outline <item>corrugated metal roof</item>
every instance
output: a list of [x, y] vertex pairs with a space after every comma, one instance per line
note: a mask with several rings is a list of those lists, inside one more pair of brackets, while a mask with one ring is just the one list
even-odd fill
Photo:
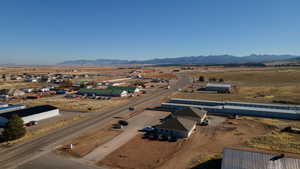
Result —
[[296, 110], [292, 110], [278, 109], [264, 108], [252, 107], [234, 106], [210, 106], [200, 105], [188, 104], [170, 103], [162, 103], [162, 105], [178, 106], [187, 107], [191, 106], [193, 107], [213, 109], [229, 109], [240, 110], [257, 111], [265, 112], [276, 113], [281, 113], [296, 114], [300, 114], [300, 112]]
[[[224, 101], [226, 102], [218, 101], [198, 100], [192, 99], [185, 99], [173, 98], [168, 102], [170, 103], [187, 102], [194, 102], [200, 105], [206, 105], [206, 103], [214, 103], [217, 105], [224, 105], [248, 107], [256, 107], [272, 109], [276, 109], [293, 110], [300, 110], [300, 106], [298, 105], [292, 105], [274, 104], [259, 103], [241, 102], [234, 102]], [[185, 103], [180, 103], [183, 104], [187, 104]]]
[[300, 169], [300, 159], [290, 158], [284, 157], [274, 161], [270, 160], [270, 159], [274, 157], [276, 155], [263, 153], [247, 151], [233, 149], [225, 148], [223, 152], [222, 167], [221, 169]]
[[232, 85], [231, 84], [217, 83], [208, 83], [207, 82], [206, 87], [218, 87], [227, 88], [231, 88]]
[[19, 110], [13, 111], [2, 113], [1, 112], [0, 116], [6, 118], [6, 119], [10, 119], [13, 114], [17, 114], [20, 117], [24, 117], [32, 115], [41, 113], [57, 109], [59, 108], [49, 105], [42, 105], [40, 106], [31, 107]]

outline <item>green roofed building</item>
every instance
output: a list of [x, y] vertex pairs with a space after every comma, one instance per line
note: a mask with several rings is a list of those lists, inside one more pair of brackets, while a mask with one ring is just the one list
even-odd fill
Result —
[[128, 96], [128, 92], [125, 90], [114, 88], [108, 88], [104, 89], [81, 89], [76, 93], [81, 95], [96, 96], [101, 96], [118, 97], [124, 97]]

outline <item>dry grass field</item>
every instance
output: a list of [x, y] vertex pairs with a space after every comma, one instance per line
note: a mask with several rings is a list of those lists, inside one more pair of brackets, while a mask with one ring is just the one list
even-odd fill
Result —
[[277, 68], [279, 69], [271, 68], [255, 68], [249, 68], [245, 69], [239, 68], [225, 68], [220, 71], [218, 67], [217, 71], [210, 70], [193, 72], [189, 75], [195, 79], [199, 77], [199, 76], [203, 76], [207, 79], [212, 78], [223, 78], [226, 83], [230, 83], [236, 86], [232, 94], [217, 94], [201, 92], [188, 93], [186, 92], [177, 92], [173, 97], [196, 99], [212, 100], [225, 101], [238, 101], [253, 102], [272, 103], [278, 101], [285, 101], [296, 104], [300, 104], [300, 68]]
[[[119, 130], [113, 130], [111, 127], [112, 123], [103, 128], [95, 129], [68, 142], [62, 147], [57, 150], [61, 152], [66, 155], [70, 155], [76, 157], [82, 157], [86, 155], [92, 151], [100, 145], [110, 140], [121, 133], [123, 131]], [[71, 144], [75, 145], [73, 146], [75, 147], [71, 150], [64, 151], [66, 146]]]
[[28, 99], [26, 100], [21, 100], [11, 101], [11, 104], [15, 102], [20, 104], [24, 104], [28, 106], [32, 106], [43, 105], [47, 104], [58, 107], [61, 110], [65, 111], [86, 112], [96, 112], [101, 111], [106, 108], [111, 108], [125, 103], [129, 101], [129, 99], [121, 99], [101, 100], [88, 99], [70, 98], [65, 98], [65, 97], [61, 95], [57, 95], [55, 96], [45, 97], [33, 100]]

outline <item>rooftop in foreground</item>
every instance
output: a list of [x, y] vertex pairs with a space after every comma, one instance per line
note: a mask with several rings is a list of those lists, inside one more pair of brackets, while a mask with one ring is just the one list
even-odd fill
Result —
[[241, 150], [235, 149], [225, 148], [223, 152], [222, 167], [221, 169], [299, 169], [300, 167], [300, 159], [296, 158], [285, 157], [285, 155], [263, 153], [259, 152]]

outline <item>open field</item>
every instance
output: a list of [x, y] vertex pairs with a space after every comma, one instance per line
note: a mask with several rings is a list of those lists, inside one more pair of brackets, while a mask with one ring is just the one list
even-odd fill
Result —
[[[66, 98], [62, 95], [58, 95], [58, 96], [45, 97], [37, 99], [31, 100], [30, 99], [24, 100], [18, 100], [17, 103], [26, 105], [31, 106], [43, 105], [47, 104], [58, 107], [61, 110], [67, 111], [88, 112], [102, 111], [105, 108], [109, 108], [123, 104], [129, 101], [128, 99], [121, 99], [101, 100], [88, 99]], [[10, 101], [13, 103], [16, 101]]]
[[[246, 70], [234, 68], [224, 68], [223, 70], [215, 71], [193, 72], [189, 75], [195, 79], [197, 78], [195, 77], [204, 76], [206, 79], [213, 78], [219, 79], [220, 78], [224, 79], [226, 83], [231, 83], [235, 85], [234, 92], [230, 94], [219, 94], [200, 92], [178, 92], [172, 96], [175, 97], [193, 99], [214, 100], [219, 101], [236, 101], [255, 102], [270, 103], [281, 102], [283, 101], [289, 103], [296, 104], [300, 104], [300, 68], [280, 68], [276, 69], [272, 68], [256, 68], [258, 69], [252, 68], [253, 69], [247, 68]], [[203, 83], [199, 83], [197, 82], [193, 85], [197, 86], [206, 85]], [[194, 88], [195, 91], [198, 88]]]
[[[110, 140], [121, 133], [123, 131], [119, 130], [113, 130], [111, 127], [111, 125], [109, 125], [105, 127], [100, 129], [91, 131], [69, 142], [64, 146], [59, 149], [60, 152], [63, 152], [63, 154], [75, 156], [73, 157], [82, 157], [86, 155], [92, 151], [97, 147], [102, 144]], [[73, 143], [74, 147], [72, 150], [64, 150], [67, 146], [68, 145], [69, 145]]]
[[134, 168], [145, 169], [154, 168], [162, 164], [166, 161], [177, 151], [182, 147], [183, 140], [176, 142], [171, 143], [169, 142], [164, 142], [152, 141], [145, 139], [141, 139], [141, 135], [138, 135], [125, 145], [111, 154], [109, 156], [99, 163], [100, 166], [104, 165], [105, 166], [116, 168], [132, 169]]

